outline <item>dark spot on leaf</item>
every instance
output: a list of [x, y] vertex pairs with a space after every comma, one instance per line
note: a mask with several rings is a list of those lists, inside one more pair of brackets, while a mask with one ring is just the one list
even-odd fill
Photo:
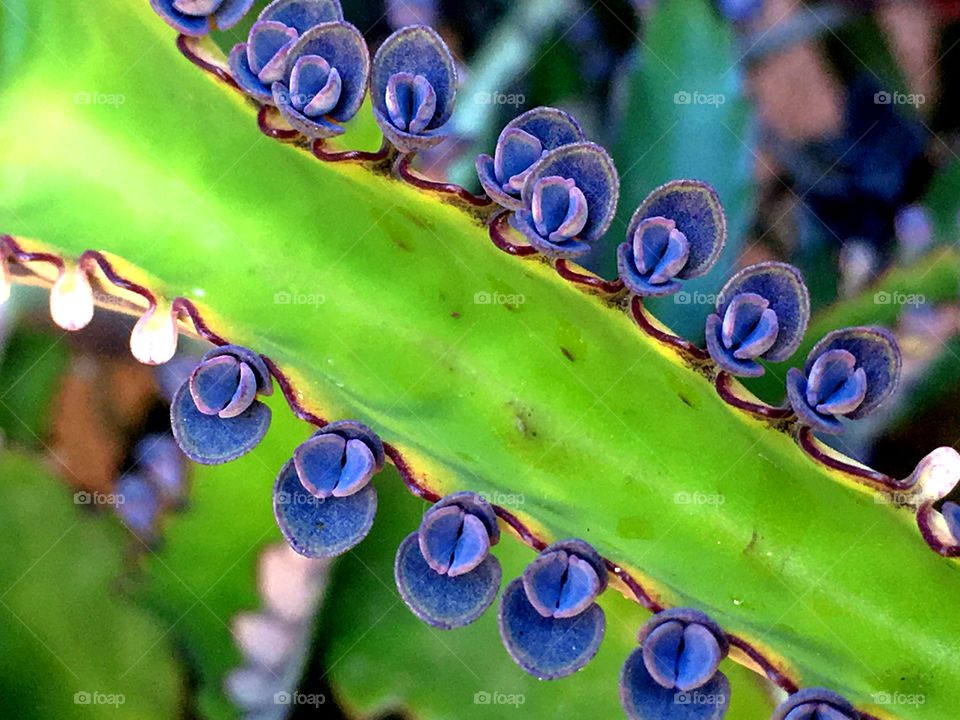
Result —
[[560, 349], [563, 354], [566, 358], [572, 362], [574, 361], [574, 357], [571, 353], [566, 347], [562, 346], [561, 345]]

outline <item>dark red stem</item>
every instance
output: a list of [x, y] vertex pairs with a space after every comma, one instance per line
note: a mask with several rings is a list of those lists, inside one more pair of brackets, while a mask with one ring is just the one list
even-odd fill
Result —
[[631, 309], [633, 317], [641, 330], [646, 334], [663, 343], [670, 345], [699, 360], [705, 360], [709, 358], [709, 354], [694, 344], [678, 336], [659, 330], [651, 324], [645, 313], [641, 297], [634, 295], [631, 301]]
[[609, 294], [615, 294], [624, 288], [623, 282], [619, 278], [613, 281], [609, 281], [599, 277], [578, 272], [571, 269], [566, 259], [558, 259], [555, 263], [555, 269], [560, 276], [571, 283], [583, 285], [598, 289]]
[[489, 235], [494, 245], [499, 249], [508, 254], [521, 257], [534, 255], [539, 252], [534, 247], [527, 245], [516, 245], [510, 242], [504, 234], [505, 226], [511, 211], [503, 210], [494, 215], [488, 224]]
[[265, 136], [282, 141], [291, 140], [301, 135], [297, 130], [275, 127], [269, 124], [267, 116], [274, 108], [270, 105], [264, 104], [259, 108], [257, 119], [259, 129]]
[[340, 151], [328, 151], [324, 149], [324, 139], [316, 139], [312, 146], [312, 153], [317, 159], [327, 162], [377, 162], [385, 159], [389, 156], [391, 147], [388, 142], [384, 139], [379, 150], [372, 152], [354, 150]]
[[396, 171], [399, 177], [408, 183], [424, 190], [445, 194], [453, 195], [474, 206], [483, 207], [490, 205], [493, 201], [486, 195], [474, 195], [461, 186], [456, 184], [431, 181], [414, 174], [410, 166], [412, 153], [402, 154], [396, 165]]
[[721, 398], [729, 404], [740, 409], [766, 419], [782, 419], [790, 417], [794, 413], [790, 407], [774, 407], [769, 405], [753, 403], [738, 397], [733, 393], [730, 387], [733, 377], [728, 373], [722, 370], [716, 378], [716, 389]]
[[220, 81], [234, 89], [242, 92], [239, 86], [229, 72], [220, 67], [209, 62], [198, 55], [193, 49], [190, 44], [196, 41], [188, 36], [181, 34], [177, 36], [176, 44], [182, 55], [195, 65], [213, 76]]

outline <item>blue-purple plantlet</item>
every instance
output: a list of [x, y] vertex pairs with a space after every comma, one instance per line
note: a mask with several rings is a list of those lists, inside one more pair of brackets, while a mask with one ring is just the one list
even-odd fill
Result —
[[546, 152], [571, 143], [583, 141], [584, 136], [578, 122], [568, 113], [552, 107], [537, 107], [518, 116], [506, 125], [499, 136], [493, 157], [483, 154], [477, 156], [476, 165], [478, 177], [486, 193], [502, 207], [512, 210], [522, 209], [521, 192], [529, 170]]
[[902, 360], [897, 342], [889, 331], [876, 327], [854, 327], [839, 329], [828, 334], [815, 345], [807, 356], [803, 371], [793, 367], [788, 371], [786, 383], [789, 401], [800, 421], [815, 430], [830, 433], [843, 432], [840, 417], [856, 419], [874, 412], [894, 391], [898, 383]]
[[253, 449], [265, 435], [270, 424], [271, 410], [257, 399], [257, 395], [269, 396], [272, 392], [272, 380], [268, 369], [259, 355], [242, 346], [228, 345], [211, 350], [205, 354], [189, 378], [174, 395], [171, 402], [171, 427], [174, 438], [185, 455], [196, 462], [209, 465], [220, 464], [237, 458]]
[[250, 30], [247, 42], [234, 45], [228, 60], [232, 75], [243, 91], [262, 103], [273, 104], [272, 84], [284, 78], [287, 57], [296, 40], [310, 29], [318, 24], [344, 20], [339, 0], [274, 0], [260, 14]]
[[844, 698], [838, 694], [822, 687], [815, 687], [801, 690], [793, 694], [777, 707], [771, 716], [771, 720], [857, 720], [861, 716], [852, 705]]
[[282, 534], [293, 549], [301, 555], [314, 558], [337, 556], [354, 547], [365, 538], [372, 526], [377, 507], [377, 493], [369, 479], [384, 466], [385, 454], [382, 441], [369, 427], [356, 421], [338, 421], [320, 428], [294, 451], [294, 455], [279, 472], [273, 490], [274, 515]]
[[523, 207], [510, 216], [510, 225], [523, 234], [530, 244], [546, 256], [560, 258], [573, 257], [584, 254], [608, 229], [616, 210], [619, 188], [619, 178], [609, 154], [601, 146], [588, 142], [579, 142], [565, 145], [548, 152], [528, 170], [521, 193]]
[[[729, 652], [729, 643], [726, 635], [716, 622], [703, 613], [689, 608], [675, 608], [655, 614], [639, 629], [638, 640], [641, 644], [627, 659], [621, 672], [620, 685], [621, 702], [627, 717], [633, 720], [664, 720], [675, 718], [690, 720], [717, 720], [725, 715], [730, 700], [728, 679], [716, 668]], [[691, 698], [692, 692], [696, 692], [696, 703]]]
[[418, 530], [405, 538], [398, 550], [395, 560], [394, 572], [398, 590], [403, 600], [415, 615], [432, 626], [445, 629], [465, 626], [480, 617], [492, 603], [500, 586], [502, 573], [499, 561], [488, 552], [499, 540], [499, 529], [493, 508], [486, 500], [472, 492], [459, 492], [444, 497], [426, 512]]
[[440, 130], [452, 114], [457, 83], [455, 63], [449, 49], [436, 31], [424, 25], [412, 25], [397, 30], [382, 43], [373, 60], [370, 88], [374, 114], [378, 125], [386, 138], [402, 153], [409, 153], [435, 146], [446, 136]]
[[291, 127], [312, 139], [328, 138], [344, 133], [341, 124], [352, 118], [360, 108], [366, 91], [370, 66], [368, 49], [362, 35], [352, 24], [341, 21], [320, 23], [306, 31], [286, 52], [285, 65], [282, 79], [274, 82], [271, 87], [274, 104]]
[[634, 213], [627, 228], [626, 241], [619, 246], [617, 254], [619, 274], [628, 289], [640, 296], [662, 296], [676, 292], [681, 286], [679, 280], [696, 278], [706, 274], [715, 264], [724, 246], [726, 237], [726, 218], [716, 192], [708, 184], [692, 180], [675, 180], [655, 189], [640, 205]]
[[787, 359], [800, 344], [808, 322], [810, 311], [809, 293], [799, 271], [791, 265], [779, 262], [765, 262], [745, 268], [732, 277], [723, 287], [716, 302], [716, 312], [706, 319], [706, 344], [711, 357], [721, 369], [735, 375], [754, 377], [764, 374], [764, 368], [757, 361], [760, 357], [775, 362]]
[[524, 571], [523, 576], [510, 582], [505, 589], [500, 601], [498, 621], [502, 641], [510, 655], [524, 671], [540, 679], [556, 679], [572, 674], [583, 667], [596, 654], [605, 631], [605, 614], [595, 600], [607, 587], [607, 572], [601, 558], [589, 544], [580, 539], [567, 539], [548, 546]]
[[206, 35], [214, 29], [225, 30], [235, 26], [249, 10], [255, 0], [150, 0], [151, 7], [168, 24], [182, 34], [197, 37]]

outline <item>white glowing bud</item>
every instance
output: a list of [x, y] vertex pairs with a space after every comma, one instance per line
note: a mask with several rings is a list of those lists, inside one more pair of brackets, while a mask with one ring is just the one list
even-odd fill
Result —
[[177, 328], [174, 314], [170, 311], [161, 312], [151, 307], [137, 322], [131, 334], [130, 347], [133, 355], [141, 363], [153, 365], [160, 365], [170, 360], [175, 353], [177, 345]]
[[93, 291], [86, 273], [81, 267], [67, 267], [61, 272], [51, 291], [50, 298], [50, 311], [53, 321], [62, 328], [68, 330], [78, 330], [89, 324], [93, 317], [94, 309]]
[[936, 501], [950, 493], [960, 480], [960, 454], [952, 447], [946, 446], [935, 449], [923, 458], [917, 465], [911, 476], [912, 483], [912, 489], [918, 496], [921, 501]]
[[0, 257], [0, 306], [9, 299], [11, 292], [11, 281], [8, 266], [5, 258]]

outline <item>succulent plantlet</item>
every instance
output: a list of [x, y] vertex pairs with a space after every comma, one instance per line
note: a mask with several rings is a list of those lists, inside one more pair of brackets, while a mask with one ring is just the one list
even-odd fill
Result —
[[228, 29], [238, 23], [253, 5], [254, 0], [150, 0], [150, 5], [159, 16], [172, 27], [182, 34], [196, 37], [206, 35], [213, 29]]
[[680, 289], [680, 280], [696, 278], [706, 274], [715, 264], [724, 246], [726, 238], [726, 217], [716, 193], [708, 184], [691, 180], [677, 180], [658, 187], [640, 204], [629, 222], [626, 235], [627, 241], [618, 247], [617, 258], [620, 278], [630, 291], [642, 296], [661, 296], [670, 294]]
[[585, 139], [579, 124], [570, 113], [551, 107], [537, 107], [523, 113], [509, 122], [500, 133], [493, 158], [485, 154], [479, 155], [476, 160], [477, 174], [483, 189], [496, 203], [510, 210], [518, 210], [522, 208], [521, 192], [529, 170], [545, 153], [556, 148]]
[[153, 540], [155, 523], [162, 506], [162, 499], [158, 488], [139, 474], [130, 473], [123, 476], [115, 483], [113, 492], [117, 499], [113, 507], [115, 513], [125, 525], [144, 541]]
[[[630, 720], [666, 720], [676, 718], [693, 720], [718, 719], [724, 717], [730, 701], [730, 686], [726, 676], [716, 668], [729, 652], [729, 641], [722, 629], [704, 613], [688, 608], [674, 608], [654, 614], [639, 630], [638, 641], [642, 645], [629, 655], [621, 671], [620, 692], [623, 709]], [[691, 698], [691, 691], [697, 694]]]
[[271, 410], [255, 398], [258, 394], [267, 396], [272, 393], [272, 380], [267, 366], [257, 354], [246, 348], [234, 345], [227, 345], [212, 350], [205, 354], [187, 381], [182, 384], [171, 401], [171, 427], [175, 440], [185, 455], [195, 462], [211, 465], [227, 462], [243, 455], [253, 449], [269, 429]]
[[773, 713], [770, 720], [858, 720], [861, 716], [847, 700], [838, 694], [820, 686], [801, 690], [793, 694], [777, 707]]
[[376, 121], [384, 136], [402, 153], [410, 153], [433, 147], [446, 136], [440, 130], [452, 115], [457, 83], [457, 75], [454, 60], [445, 43], [434, 29], [421, 25], [412, 25], [397, 30], [383, 42], [374, 57], [370, 82], [371, 100]]
[[499, 530], [492, 506], [476, 493], [464, 491], [445, 496], [425, 513], [419, 529], [404, 539], [395, 556], [394, 573], [398, 590], [403, 600], [415, 615], [428, 624], [443, 629], [465, 626], [480, 617], [493, 602], [501, 583], [502, 573], [499, 561], [489, 553], [489, 548], [499, 541]]
[[854, 327], [840, 329], [829, 333], [812, 348], [806, 360], [803, 371], [793, 367], [788, 371], [786, 383], [789, 401], [801, 422], [816, 430], [831, 433], [840, 433], [844, 429], [838, 417], [855, 419], [872, 413], [892, 394], [898, 383], [902, 361], [898, 344], [889, 331], [875, 327]]
[[280, 470], [273, 488], [274, 516], [283, 535], [292, 548], [301, 555], [315, 558], [336, 556], [354, 547], [366, 537], [372, 525], [377, 507], [377, 493], [370, 481], [371, 476], [383, 468], [385, 454], [382, 441], [369, 427], [356, 421], [337, 421], [320, 428], [296, 449], [293, 456]]
[[580, 539], [568, 539], [549, 545], [524, 571], [523, 576], [510, 582], [501, 596], [498, 619], [501, 638], [508, 652], [523, 670], [540, 679], [556, 679], [572, 674], [583, 667], [597, 652], [605, 630], [605, 614], [594, 599], [607, 588], [607, 571], [601, 558], [589, 544]]
[[319, 23], [306, 31], [287, 49], [282, 79], [274, 82], [271, 87], [274, 104], [291, 127], [311, 139], [329, 138], [345, 132], [340, 124], [352, 118], [360, 108], [366, 91], [370, 65], [369, 54], [364, 38], [352, 24], [342, 21]]
[[799, 346], [808, 323], [810, 303], [808, 290], [798, 270], [789, 264], [777, 262], [766, 262], [747, 267], [737, 273], [725, 284], [717, 298], [716, 311], [706, 319], [706, 341], [709, 354], [721, 369], [734, 375], [755, 377], [764, 374], [764, 368], [756, 361], [760, 357], [776, 362], [787, 359]]
[[528, 170], [521, 193], [523, 207], [510, 216], [510, 225], [523, 234], [530, 244], [547, 257], [559, 258], [574, 257], [584, 254], [608, 229], [618, 205], [619, 179], [612, 160], [606, 150], [591, 142], [579, 142], [565, 145], [548, 152]]
[[229, 56], [229, 66], [235, 80], [243, 91], [261, 103], [273, 104], [272, 84], [284, 78], [287, 56], [297, 39], [317, 24], [344, 20], [339, 0], [275, 0], [264, 8], [251, 28], [246, 42], [235, 45]]

